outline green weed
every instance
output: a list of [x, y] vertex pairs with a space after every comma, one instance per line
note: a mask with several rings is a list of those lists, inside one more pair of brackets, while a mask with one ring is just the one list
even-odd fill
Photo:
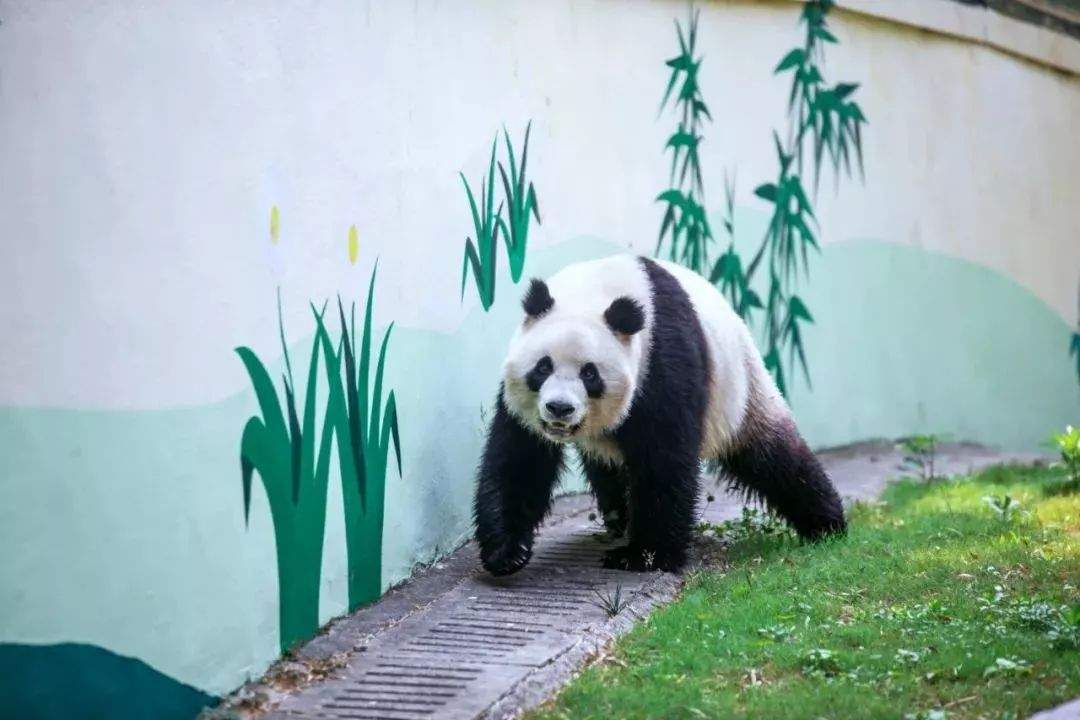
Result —
[[620, 582], [612, 591], [601, 593], [598, 589], [594, 589], [593, 592], [597, 598], [592, 604], [602, 609], [609, 618], [614, 617], [620, 613], [627, 605], [628, 601], [623, 595], [623, 588]]
[[1052, 438], [1053, 442], [1060, 455], [1062, 465], [1066, 468], [1072, 483], [1080, 483], [1080, 428], [1068, 425], [1062, 433], [1053, 433]]
[[932, 434], [918, 434], [900, 440], [897, 447], [904, 453], [903, 462], [905, 467], [916, 470], [923, 481], [930, 481], [936, 477], [935, 470], [937, 444], [941, 441], [942, 437]]

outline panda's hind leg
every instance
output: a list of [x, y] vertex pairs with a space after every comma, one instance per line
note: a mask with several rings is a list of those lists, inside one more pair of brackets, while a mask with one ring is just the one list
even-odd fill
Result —
[[609, 538], [619, 538], [625, 535], [627, 529], [629, 517], [628, 501], [629, 477], [625, 467], [594, 459], [582, 452], [581, 461], [584, 472], [597, 503], [598, 509]]
[[735, 488], [761, 500], [773, 511], [786, 520], [803, 539], [816, 540], [831, 534], [844, 533], [846, 526], [841, 499], [821, 465], [801, 436], [789, 416], [772, 423], [755, 428], [737, 449], [721, 460], [722, 470]]

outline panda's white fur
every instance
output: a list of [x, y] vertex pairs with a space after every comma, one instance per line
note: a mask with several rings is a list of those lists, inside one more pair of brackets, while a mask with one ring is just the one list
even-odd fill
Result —
[[700, 276], [676, 264], [625, 255], [570, 265], [546, 281], [534, 280], [522, 303], [526, 314], [511, 342], [479, 472], [474, 510], [482, 563], [490, 572], [501, 575], [519, 571], [530, 559], [535, 529], [547, 511], [568, 443], [578, 447], [583, 469], [611, 535], [629, 535], [628, 545], [607, 551], [604, 565], [624, 569], [678, 569], [685, 564], [695, 521], [702, 459], [717, 464], [734, 487], [765, 502], [808, 540], [844, 531], [845, 523], [839, 496], [800, 434], [747, 329], [720, 292]]
[[[543, 435], [540, 418], [546, 395], [531, 392], [523, 378], [542, 356], [549, 353], [556, 365], [555, 379], [577, 388], [576, 394], [568, 388], [558, 388], [587, 408], [581, 430], [570, 439], [580, 450], [606, 462], [622, 463], [621, 453], [609, 435], [626, 417], [638, 384], [646, 381], [654, 312], [650, 283], [637, 256], [619, 255], [570, 265], [546, 281], [552, 297], [557, 298], [552, 309], [536, 319], [527, 316], [512, 339], [502, 373], [509, 412], [528, 427]], [[691, 300], [706, 337], [711, 365], [707, 410], [704, 419], [701, 458], [715, 459], [730, 450], [747, 416], [751, 382], [759, 392], [754, 410], [775, 419], [788, 413], [787, 407], [766, 370], [744, 322], [738, 317], [722, 294], [699, 275], [675, 263], [655, 261], [677, 279]], [[639, 302], [646, 316], [643, 330], [631, 336], [618, 338], [606, 325], [602, 315], [613, 299], [627, 296]], [[608, 389], [602, 399], [587, 401], [576, 371], [586, 362], [596, 362]]]

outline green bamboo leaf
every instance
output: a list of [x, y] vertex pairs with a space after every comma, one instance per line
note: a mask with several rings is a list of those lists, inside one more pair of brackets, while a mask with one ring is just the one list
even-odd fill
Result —
[[659, 194], [655, 200], [657, 202], [665, 202], [682, 208], [686, 201], [682, 191], [675, 189], [670, 189]]
[[833, 93], [838, 100], [844, 100], [859, 87], [859, 83], [838, 83], [834, 88]]
[[670, 148], [693, 147], [697, 145], [699, 138], [691, 133], [687, 133], [681, 129], [669, 137], [666, 147]]
[[816, 27], [813, 32], [817, 38], [830, 43], [838, 43], [837, 38], [826, 29], [823, 27]]
[[[665, 61], [665, 65], [679, 71], [683, 71], [689, 68], [690, 64], [689, 58], [685, 55], [680, 55]], [[673, 75], [677, 77], [677, 73]]]
[[744, 304], [748, 307], [763, 308], [763, 305], [758, 294], [752, 290], [748, 289], [743, 293]]
[[674, 221], [674, 205], [670, 204], [664, 214], [658, 239], [658, 243], [656, 253], [659, 254], [665, 234], [669, 228], [671, 228]]
[[812, 317], [802, 300], [797, 296], [792, 296], [789, 300], [789, 313], [791, 317], [807, 321], [808, 322], [814, 322]]
[[781, 394], [786, 396], [786, 389], [782, 367], [777, 350], [774, 347], [764, 358], [766, 368], [774, 377]]
[[774, 74], [778, 74], [795, 67], [802, 65], [806, 58], [805, 52], [800, 48], [796, 48], [787, 53], [774, 70]]
[[[662, 113], [668, 102], [671, 92], [679, 77], [678, 67], [671, 74], [669, 81], [664, 93], [663, 98], [658, 111], [658, 115]], [[668, 61], [668, 64], [676, 67], [671, 63], [674, 61]], [[680, 60], [683, 58], [678, 58], [676, 59]]]
[[769, 202], [776, 203], [778, 190], [777, 186], [772, 183], [765, 183], [755, 188], [754, 193], [757, 196]]

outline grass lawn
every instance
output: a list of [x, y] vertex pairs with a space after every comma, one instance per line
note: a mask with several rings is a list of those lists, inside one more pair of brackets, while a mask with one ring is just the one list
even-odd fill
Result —
[[[677, 601], [660, 610], [619, 641], [606, 656], [588, 668], [553, 701], [528, 717], [538, 718], [1017, 718], [1080, 695], [1080, 489], [1059, 469], [996, 468], [973, 477], [929, 482], [903, 481], [890, 487], [879, 504], [854, 506], [847, 538], [805, 547], [783, 534], [761, 532], [749, 523], [732, 523], [718, 530], [731, 543], [728, 567], [694, 574]], [[1004, 510], [1006, 494], [1020, 504]]]

